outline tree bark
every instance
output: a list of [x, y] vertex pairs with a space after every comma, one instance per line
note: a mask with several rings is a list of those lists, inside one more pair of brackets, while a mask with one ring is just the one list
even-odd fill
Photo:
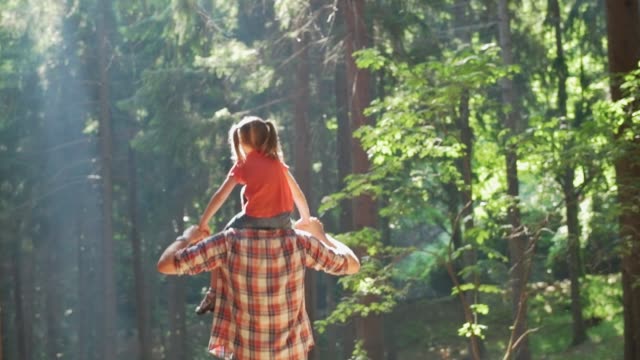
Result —
[[[640, 360], [640, 286], [637, 286], [640, 276], [640, 186], [640, 137], [624, 135], [630, 131], [632, 119], [628, 115], [617, 129], [616, 137], [622, 152], [614, 161], [618, 191], [618, 200], [621, 211], [618, 219], [620, 236], [622, 243], [622, 276], [624, 319], [624, 360]], [[611, 75], [610, 84], [611, 96], [614, 101], [623, 98], [621, 83], [621, 76], [637, 68], [640, 60], [640, 13], [638, 1], [606, 0], [609, 71]], [[629, 113], [633, 110], [638, 110], [639, 106], [637, 101], [630, 105]]]
[[[459, 133], [459, 142], [464, 145], [463, 155], [456, 164], [463, 181], [463, 187], [458, 189], [459, 197], [455, 198], [461, 202], [462, 208], [461, 219], [464, 233], [462, 229], [452, 229], [454, 236], [457, 230], [460, 234], [459, 242], [467, 244], [467, 240], [463, 234], [474, 228], [473, 211], [473, 172], [472, 167], [474, 134], [469, 122], [470, 112], [470, 99], [469, 92], [466, 88], [461, 95], [458, 107], [457, 126]], [[469, 0], [457, 0], [454, 15], [456, 28], [462, 29], [457, 37], [466, 45], [471, 44], [471, 33], [468, 29], [469, 19], [469, 14], [472, 10]], [[475, 360], [483, 357], [484, 347], [481, 338], [472, 334], [469, 339], [469, 351]], [[466, 293], [466, 304], [474, 304], [478, 302], [478, 292], [479, 278], [476, 272], [465, 280], [476, 285], [475, 290]], [[472, 248], [464, 252], [462, 259], [463, 266], [471, 266], [477, 262], [477, 253], [474, 245]], [[457, 215], [457, 210], [452, 216], [453, 220]]]
[[103, 317], [102, 352], [105, 360], [109, 360], [117, 358], [116, 320], [117, 316], [116, 303], [116, 290], [114, 274], [114, 246], [112, 218], [113, 201], [112, 174], [112, 136], [109, 69], [110, 55], [110, 28], [111, 0], [100, 0], [98, 4], [97, 25], [99, 75], [98, 95], [99, 99], [99, 133], [102, 187], [102, 245], [100, 253], [102, 260], [104, 302]]
[[[504, 124], [508, 132], [505, 141], [505, 149], [507, 188], [507, 193], [512, 202], [508, 209], [508, 221], [512, 230], [508, 238], [508, 244], [511, 267], [510, 277], [512, 296], [512, 316], [516, 326], [513, 330], [513, 340], [522, 339], [516, 349], [513, 349], [514, 358], [518, 360], [527, 360], [531, 359], [527, 337], [525, 333], [527, 326], [526, 316], [527, 312], [527, 304], [526, 297], [522, 294], [527, 290], [524, 281], [526, 269], [525, 251], [528, 240], [527, 236], [523, 234], [521, 227], [521, 217], [518, 203], [519, 199], [519, 190], [517, 164], [518, 158], [516, 145], [512, 140], [513, 135], [517, 134], [518, 128], [521, 121], [515, 86], [512, 77], [506, 77], [501, 80], [502, 96], [503, 103], [508, 109], [505, 115]], [[498, 0], [498, 17], [499, 39], [503, 62], [507, 67], [514, 64], [511, 40], [510, 17], [508, 6], [508, 0]], [[519, 312], [523, 316], [518, 316]]]
[[[369, 71], [357, 68], [353, 54], [357, 51], [367, 47], [368, 37], [368, 31], [365, 21], [364, 0], [344, 0], [344, 18], [346, 25], [347, 32], [344, 42], [346, 54], [347, 96], [349, 100], [349, 110], [352, 132], [362, 126], [370, 124], [370, 120], [364, 115], [364, 111], [370, 102], [370, 76]], [[371, 359], [376, 360], [383, 359], [385, 352], [383, 328], [383, 317], [379, 315], [371, 315], [364, 318], [356, 318], [356, 332], [358, 337], [364, 341], [364, 348]], [[375, 202], [371, 196], [363, 195], [354, 199], [353, 206], [358, 210], [353, 212], [354, 229], [358, 230], [367, 227], [375, 228], [377, 223]], [[352, 139], [352, 173], [359, 174], [368, 172], [370, 164], [365, 150], [357, 139]], [[360, 249], [356, 249], [360, 256], [365, 252]], [[363, 300], [367, 302], [376, 300], [372, 298]]]
[[[348, 85], [346, 79], [346, 71], [344, 62], [340, 61], [336, 64], [335, 77], [335, 96], [337, 124], [337, 136], [336, 145], [338, 178], [340, 186], [344, 185], [345, 178], [351, 173], [351, 126], [349, 122], [348, 104], [346, 100], [348, 95]], [[344, 232], [352, 230], [353, 217], [352, 212], [352, 203], [348, 201], [343, 201], [340, 206], [339, 231]]]
[[[344, 186], [346, 177], [351, 173], [351, 126], [349, 122], [348, 87], [346, 75], [346, 65], [343, 57], [336, 63], [335, 76], [335, 96], [337, 127], [336, 152], [337, 156], [337, 163], [338, 181], [340, 187]], [[345, 200], [340, 203], [338, 225], [339, 232], [347, 232], [353, 230], [353, 203]], [[354, 349], [354, 342], [356, 337], [354, 324], [350, 323], [345, 326], [340, 328], [342, 335], [337, 337], [342, 339], [344, 358], [350, 355]], [[342, 11], [338, 11], [337, 17], [343, 17]], [[337, 21], [336, 27], [341, 26], [341, 22]], [[330, 332], [334, 329], [330, 327]]]
[[4, 317], [3, 314], [3, 308], [1, 303], [0, 306], [0, 360], [3, 360], [4, 358], [4, 336], [3, 329], [2, 325]]
[[45, 300], [46, 338], [46, 357], [53, 359], [57, 358], [56, 354], [62, 351], [60, 347], [60, 336], [59, 331], [60, 320], [59, 316], [61, 309], [59, 302], [60, 295], [57, 291], [59, 287], [59, 281], [55, 272], [45, 273], [49, 269], [56, 269], [57, 264], [58, 242], [57, 238], [59, 235], [52, 231], [47, 243], [44, 247], [44, 252], [41, 257], [45, 266], [40, 269], [45, 272], [43, 275], [45, 278], [44, 282]]
[[[78, 305], [77, 329], [78, 335], [78, 344], [76, 349], [77, 359], [83, 359], [88, 358], [90, 353], [89, 348], [89, 344], [91, 340], [89, 319], [91, 315], [91, 304], [93, 299], [91, 296], [92, 291], [90, 277], [90, 245], [85, 234], [89, 234], [86, 228], [86, 214], [79, 216], [77, 236], [77, 243], [78, 251], [77, 255], [78, 273], [77, 298], [87, 300], [85, 301], [80, 301]], [[89, 193], [82, 191], [81, 204], [86, 203]], [[85, 186], [82, 190], [87, 191]], [[82, 210], [86, 207], [81, 205]]]
[[[580, 230], [578, 218], [579, 214], [579, 202], [577, 190], [574, 184], [575, 180], [575, 169], [573, 164], [566, 164], [562, 173], [558, 176], [563, 189], [568, 235], [568, 264], [571, 287], [572, 339], [572, 345], [582, 344], [586, 339], [586, 329], [582, 313], [582, 305], [580, 291], [581, 264], [580, 257]], [[562, 32], [562, 25], [559, 0], [549, 0], [549, 19], [554, 29], [556, 50], [555, 70], [558, 77], [558, 87], [557, 91], [558, 105], [558, 112], [562, 122], [568, 122], [567, 115], [567, 91], [566, 86], [568, 71], [564, 54]], [[562, 146], [564, 151], [569, 152], [573, 146], [572, 140]]]
[[[150, 308], [151, 304], [148, 300], [147, 287], [144, 274], [144, 260], [141, 241], [138, 229], [138, 214], [136, 158], [134, 149], [129, 144], [128, 151], [128, 202], [130, 226], [130, 239], [132, 246], [133, 254], [132, 256], [136, 302], [136, 314], [138, 349], [139, 349], [138, 358], [142, 360], [151, 360], [151, 346]], [[130, 139], [134, 138], [132, 130], [130, 134]]]
[[[293, 40], [293, 52], [296, 59], [295, 66], [295, 84], [292, 96], [294, 100], [294, 150], [294, 169], [295, 177], [306, 197], [310, 202], [312, 165], [311, 150], [311, 142], [309, 116], [310, 79], [308, 50], [309, 44], [309, 35], [306, 29], [297, 28], [298, 37]], [[308, 316], [312, 322], [316, 320], [317, 298], [317, 277], [315, 272], [308, 270], [305, 274], [305, 303]], [[314, 360], [318, 358], [317, 350], [313, 349], [308, 354], [308, 360]], [[308, 19], [305, 15], [299, 14], [298, 26], [302, 27]]]
[[[186, 290], [186, 286], [184, 277], [172, 277], [168, 279], [170, 288], [169, 291], [169, 317], [170, 335], [168, 340], [169, 344], [169, 354], [168, 359], [183, 359], [188, 358], [188, 350], [186, 344], [185, 294]], [[183, 206], [182, 202], [184, 198], [181, 194], [177, 201], [180, 211], [177, 215], [176, 221], [178, 233], [181, 234], [185, 229]], [[185, 173], [181, 170], [176, 170], [177, 174]], [[180, 190], [179, 194], [183, 193]]]
[[26, 334], [25, 321], [24, 300], [23, 295], [21, 263], [21, 248], [20, 244], [14, 244], [13, 248], [14, 252], [11, 258], [11, 264], [14, 282], [14, 286], [15, 318], [17, 349], [17, 355], [19, 359], [30, 359], [27, 341], [28, 337]]

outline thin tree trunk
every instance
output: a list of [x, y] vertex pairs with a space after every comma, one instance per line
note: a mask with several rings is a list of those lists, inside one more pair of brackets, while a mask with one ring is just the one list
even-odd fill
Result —
[[100, 253], [102, 257], [103, 285], [104, 296], [103, 323], [102, 345], [104, 360], [110, 360], [117, 358], [116, 319], [117, 314], [116, 307], [116, 291], [114, 273], [114, 246], [112, 218], [113, 199], [112, 176], [112, 147], [110, 83], [108, 70], [110, 59], [109, 23], [111, 10], [111, 0], [100, 0], [98, 4], [97, 25], [99, 76], [98, 94], [99, 98], [99, 131], [102, 189], [102, 214], [103, 218], [102, 239], [102, 247]]
[[3, 314], [3, 308], [1, 302], [0, 304], [0, 360], [3, 360], [4, 358], [4, 345], [3, 347], [4, 341], [4, 336], [3, 329], [2, 325], [4, 317]]
[[[25, 259], [20, 261], [22, 270], [22, 282], [28, 286], [22, 286], [22, 301], [26, 309], [32, 309], [34, 306], [34, 273], [35, 253], [33, 249], [34, 246], [32, 241], [29, 241], [26, 245], [30, 250], [24, 252]], [[24, 314], [24, 331], [22, 336], [25, 336], [26, 352], [27, 359], [34, 358], [33, 354], [35, 353], [33, 340], [34, 338], [34, 327], [35, 313], [32, 311], [26, 311]]]
[[573, 324], [572, 323], [573, 336], [572, 345], [578, 345], [582, 343], [586, 340], [586, 329], [582, 313], [582, 308], [580, 292], [580, 278], [581, 272], [580, 249], [580, 243], [579, 239], [580, 229], [578, 218], [579, 211], [577, 191], [573, 183], [575, 176], [575, 170], [572, 168], [566, 168], [563, 178], [563, 190], [565, 202], [568, 234], [569, 269], [569, 273], [571, 284], [571, 308]]
[[56, 262], [57, 252], [56, 245], [58, 241], [55, 238], [59, 235], [53, 233], [48, 239], [48, 243], [44, 246], [46, 250], [43, 256], [45, 266], [40, 270], [44, 271], [45, 309], [44, 308], [46, 323], [46, 356], [52, 359], [57, 358], [56, 354], [61, 353], [60, 344], [60, 336], [58, 331], [60, 322], [59, 314], [60, 312], [58, 286], [58, 281], [56, 273], [47, 269], [56, 269]]
[[[295, 177], [307, 199], [311, 200], [311, 176], [312, 170], [310, 126], [309, 121], [309, 112], [310, 80], [308, 48], [309, 44], [309, 33], [303, 29], [293, 41], [293, 51], [296, 58], [295, 69], [295, 84], [293, 88], [294, 110], [294, 149], [295, 147], [294, 166]], [[317, 277], [315, 272], [308, 270], [305, 274], [305, 303], [308, 316], [312, 322], [316, 320], [317, 298]], [[308, 360], [314, 360], [318, 358], [317, 350], [313, 349], [308, 354]], [[302, 26], [308, 19], [303, 14], [299, 14], [298, 27]]]
[[[624, 319], [624, 360], [640, 360], [640, 286], [637, 286], [640, 276], [640, 185], [640, 138], [623, 135], [631, 130], [631, 118], [627, 117], [617, 130], [618, 146], [622, 148], [621, 154], [614, 161], [618, 191], [618, 199], [621, 211], [619, 218], [620, 235], [622, 242], [622, 276]], [[620, 100], [623, 96], [620, 76], [636, 69], [640, 60], [640, 13], [638, 1], [607, 0], [607, 25], [609, 70], [611, 74], [610, 86], [612, 100]], [[638, 110], [640, 104], [636, 101], [629, 110]]]
[[[169, 347], [169, 355], [168, 359], [185, 359], [189, 358], [186, 343], [186, 329], [185, 298], [186, 286], [184, 277], [171, 277], [169, 280], [170, 287], [169, 308], [169, 324], [170, 328]], [[184, 212], [182, 202], [184, 198], [182, 195], [178, 197], [178, 202], [180, 211], [177, 215], [176, 221], [177, 223], [178, 233], [182, 233], [185, 227], [184, 220]], [[182, 173], [182, 171], [177, 170], [176, 173]], [[180, 190], [179, 194], [184, 193]]]
[[[468, 233], [474, 227], [473, 212], [473, 176], [472, 163], [474, 134], [469, 122], [470, 112], [469, 102], [470, 100], [469, 91], [465, 89], [460, 98], [458, 109], [457, 126], [460, 133], [460, 141], [464, 146], [463, 156], [457, 162], [457, 166], [463, 181], [463, 187], [459, 191], [459, 199], [462, 205], [462, 212], [461, 216], [464, 233]], [[458, 36], [464, 44], [471, 44], [471, 34], [468, 29], [469, 17], [468, 13], [472, 11], [470, 4], [470, 0], [458, 0], [456, 3], [456, 9], [454, 13], [455, 24], [456, 28], [463, 29]], [[471, 335], [469, 339], [469, 351], [475, 360], [483, 357], [484, 347], [481, 339], [475, 335]], [[466, 293], [466, 304], [472, 304], [479, 303], [478, 295], [479, 277], [476, 271], [471, 276], [464, 280], [475, 284], [474, 290]], [[474, 245], [469, 250], [465, 251], [462, 257], [462, 262], [464, 266], [469, 266], [474, 265], [477, 261], [477, 253]], [[463, 232], [461, 230], [460, 235], [462, 237], [461, 242], [466, 244], [467, 240], [462, 236]], [[457, 211], [452, 216], [457, 216]]]
[[[528, 239], [521, 230], [521, 217], [518, 203], [519, 199], [519, 190], [517, 166], [517, 146], [512, 140], [512, 136], [516, 135], [521, 122], [515, 86], [512, 77], [504, 77], [501, 82], [503, 104], [508, 108], [504, 121], [508, 134], [505, 140], [506, 175], [507, 179], [507, 193], [512, 202], [508, 209], [508, 220], [512, 230], [508, 238], [508, 244], [511, 266], [510, 279], [512, 291], [512, 314], [515, 324], [512, 338], [520, 344], [513, 350], [513, 357], [518, 360], [527, 360], [531, 359], [527, 336], [525, 332], [527, 328], [527, 299], [523, 294], [526, 290], [525, 276], [526, 266], [525, 251]], [[508, 0], [499, 0], [498, 4], [499, 32], [499, 40], [501, 48], [503, 63], [507, 66], [514, 65], [511, 40], [510, 17], [508, 6]], [[523, 316], [518, 316], [519, 312]]]
[[[351, 173], [351, 127], [349, 123], [347, 96], [348, 85], [346, 79], [345, 63], [341, 62], [336, 63], [335, 78], [335, 96], [337, 124], [337, 136], [336, 145], [338, 178], [340, 186], [344, 185], [345, 178]], [[339, 231], [344, 232], [352, 230], [352, 203], [348, 201], [343, 201], [340, 206]]]
[[[84, 299], [84, 301], [81, 300], [78, 305], [78, 322], [77, 326], [78, 332], [78, 345], [76, 351], [78, 359], [85, 359], [89, 357], [90, 328], [91, 306], [91, 301], [92, 297], [90, 295], [92, 291], [91, 287], [90, 274], [91, 270], [89, 268], [91, 263], [89, 258], [90, 254], [90, 246], [86, 234], [89, 234], [86, 225], [86, 218], [81, 218], [78, 227], [77, 243], [78, 249], [78, 290], [77, 295], [78, 299]], [[88, 193], [82, 193], [83, 204], [89, 195]]]
[[[138, 212], [136, 162], [135, 151], [129, 144], [128, 153], [128, 201], [130, 225], [130, 239], [132, 244], [133, 256], [133, 267], [136, 301], [136, 317], [139, 355], [139, 359], [146, 360], [151, 360], [151, 344], [150, 337], [151, 331], [149, 317], [150, 319], [150, 308], [151, 304], [148, 300], [148, 296], [144, 273], [144, 260], [141, 241], [138, 229]], [[130, 134], [131, 139], [134, 134]]]
[[[364, 115], [364, 111], [370, 102], [370, 73], [366, 70], [358, 69], [355, 63], [354, 52], [367, 47], [368, 37], [368, 31], [365, 21], [364, 0], [342, 0], [346, 3], [341, 7], [345, 10], [344, 18], [346, 22], [347, 34], [345, 38], [347, 91], [349, 102], [349, 112], [351, 116], [351, 130], [355, 131], [362, 126], [370, 124], [370, 120]], [[385, 352], [383, 326], [383, 316], [373, 314], [363, 318], [356, 318], [356, 332], [359, 338], [364, 341], [364, 348], [371, 360], [378, 360], [384, 358]], [[373, 198], [367, 195], [363, 195], [354, 199], [353, 207], [358, 210], [353, 212], [354, 228], [358, 230], [367, 227], [376, 228], [376, 207]], [[358, 140], [352, 138], [352, 170], [354, 174], [368, 173], [370, 164], [366, 153]], [[364, 299], [365, 303], [375, 301], [375, 297]], [[364, 254], [363, 249], [356, 249], [360, 256]]]
[[[335, 74], [335, 95], [337, 126], [337, 133], [336, 146], [338, 178], [340, 187], [344, 186], [344, 182], [346, 178], [351, 172], [351, 126], [349, 122], [347, 95], [348, 85], [346, 79], [346, 71], [344, 61], [338, 61], [336, 65]], [[344, 358], [350, 355], [354, 349], [354, 342], [356, 337], [354, 324], [350, 323], [345, 326], [337, 329], [333, 327], [328, 331], [335, 331], [339, 330], [343, 333], [342, 336], [335, 335], [342, 339]], [[346, 200], [341, 202], [338, 229], [341, 232], [347, 232], [353, 230], [353, 211], [352, 202]], [[337, 16], [341, 16], [341, 11]]]
[[26, 343], [27, 337], [25, 334], [25, 317], [22, 281], [21, 262], [21, 248], [20, 244], [14, 244], [13, 248], [14, 252], [11, 258], [11, 264], [14, 281], [14, 298], [15, 306], [14, 310], [15, 312], [15, 321], [16, 331], [15, 335], [17, 339], [17, 355], [19, 359], [28, 359], [31, 357], [28, 353], [28, 344]]
[[[568, 234], [568, 264], [571, 287], [571, 304], [573, 345], [578, 345], [586, 340], [586, 329], [583, 318], [580, 291], [580, 278], [581, 274], [580, 257], [580, 232], [578, 218], [579, 212], [577, 190], [574, 185], [575, 177], [575, 169], [569, 164], [560, 177], [564, 195]], [[566, 85], [568, 73], [563, 46], [560, 8], [558, 0], [549, 0], [549, 17], [555, 32], [556, 56], [555, 66], [558, 77], [558, 112], [563, 121], [567, 121], [567, 94]], [[570, 151], [572, 145], [570, 141], [562, 147], [566, 151]]]

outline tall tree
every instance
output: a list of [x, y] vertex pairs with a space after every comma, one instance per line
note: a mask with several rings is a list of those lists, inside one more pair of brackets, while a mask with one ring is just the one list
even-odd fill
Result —
[[147, 291], [148, 287], [145, 281], [144, 266], [144, 257], [139, 229], [137, 185], [136, 162], [136, 156], [135, 151], [130, 144], [128, 150], [128, 200], [127, 198], [130, 223], [130, 239], [133, 252], [132, 256], [135, 289], [136, 307], [136, 317], [138, 348], [139, 350], [138, 358], [142, 360], [151, 360], [151, 351], [152, 347], [151, 340], [150, 308], [149, 295]]
[[[169, 283], [169, 303], [168, 307], [169, 325], [170, 337], [169, 335], [168, 359], [182, 359], [189, 358], [188, 355], [186, 327], [185, 299], [186, 287], [185, 278], [179, 277], [173, 277], [168, 279]], [[174, 184], [173, 188], [177, 188], [177, 194], [175, 202], [177, 205], [178, 210], [175, 214], [175, 219], [176, 229], [178, 234], [182, 233], [185, 227], [184, 216], [185, 216], [184, 207], [185, 202], [183, 185], [178, 180], [179, 176], [174, 176], [170, 178]], [[177, 168], [173, 168], [172, 174], [183, 174], [185, 170]]]
[[[586, 340], [586, 329], [582, 313], [582, 303], [580, 292], [581, 263], [580, 258], [580, 227], [578, 218], [579, 212], [579, 192], [575, 185], [575, 175], [576, 169], [574, 163], [565, 164], [556, 178], [562, 188], [564, 198], [568, 237], [568, 262], [571, 292], [572, 334], [572, 345], [578, 345]], [[549, 0], [549, 20], [554, 30], [555, 39], [556, 57], [554, 63], [558, 82], [557, 93], [557, 107], [558, 115], [561, 119], [560, 123], [569, 124], [569, 131], [574, 130], [578, 124], [579, 119], [567, 120], [567, 102], [568, 98], [567, 87], [568, 69], [564, 51], [562, 21], [559, 0]], [[563, 146], [564, 152], [568, 154], [573, 146], [573, 142], [570, 137]]]
[[116, 321], [117, 317], [116, 302], [115, 267], [113, 225], [112, 216], [113, 212], [112, 145], [111, 102], [109, 69], [111, 60], [111, 45], [112, 5], [111, 0], [99, 0], [97, 10], [97, 29], [98, 81], [99, 136], [100, 150], [100, 171], [102, 182], [102, 245], [100, 251], [102, 262], [101, 270], [103, 277], [102, 281], [104, 297], [103, 326], [102, 343], [104, 360], [116, 359], [116, 340], [117, 328]]
[[[346, 56], [347, 97], [349, 101], [349, 111], [351, 127], [351, 131], [355, 131], [362, 126], [370, 124], [370, 120], [365, 116], [364, 112], [370, 102], [370, 74], [368, 70], [357, 68], [354, 53], [367, 47], [369, 40], [369, 33], [366, 22], [365, 7], [365, 0], [343, 0], [344, 17], [347, 32], [344, 41]], [[356, 332], [358, 337], [364, 341], [364, 349], [372, 360], [382, 359], [385, 353], [384, 345], [383, 320], [382, 316], [373, 314], [363, 318], [356, 319]], [[375, 202], [371, 196], [365, 194], [354, 199], [353, 206], [358, 211], [353, 211], [353, 219], [355, 231], [367, 227], [375, 228], [377, 224]], [[361, 174], [368, 172], [370, 166], [368, 157], [360, 142], [354, 139], [352, 143], [352, 173]], [[369, 298], [364, 301], [373, 301], [373, 298]], [[359, 255], [363, 255], [361, 250]]]
[[21, 359], [27, 359], [31, 358], [30, 356], [27, 342], [29, 338], [26, 334], [26, 326], [31, 325], [26, 323], [25, 310], [24, 306], [25, 302], [23, 298], [23, 277], [21, 269], [22, 263], [21, 264], [22, 253], [20, 244], [13, 248], [14, 253], [11, 259], [12, 274], [14, 286], [13, 292], [15, 304], [15, 320], [17, 343], [17, 356]]
[[[640, 277], [640, 185], [640, 137], [633, 135], [633, 124], [631, 116], [626, 116], [616, 130], [617, 144], [621, 149], [614, 161], [618, 191], [618, 200], [620, 208], [619, 222], [620, 236], [622, 240], [622, 276], [624, 319], [624, 360], [640, 360], [640, 288], [638, 284]], [[611, 73], [610, 85], [611, 97], [614, 101], [623, 98], [622, 76], [637, 68], [640, 60], [640, 10], [638, 1], [606, 0], [609, 72]], [[638, 110], [640, 107], [637, 100], [629, 106], [629, 112]]]
[[[473, 210], [473, 171], [472, 167], [474, 134], [470, 122], [470, 95], [468, 89], [464, 89], [461, 94], [457, 112], [456, 125], [459, 132], [459, 141], [464, 147], [462, 155], [456, 164], [462, 178], [463, 185], [456, 200], [460, 200], [462, 206], [461, 219], [463, 219], [464, 233], [468, 234], [474, 229]], [[457, 0], [455, 4], [454, 22], [460, 40], [463, 46], [471, 46], [471, 33], [468, 28], [471, 9], [470, 0]], [[475, 360], [482, 357], [483, 348], [480, 337], [472, 333], [469, 339], [470, 351]], [[472, 275], [466, 280], [475, 284], [475, 290], [467, 293], [467, 304], [475, 304], [478, 300], [477, 288], [479, 283], [478, 273], [474, 271]], [[477, 256], [474, 246], [463, 254], [463, 266], [471, 266], [477, 262]], [[459, 228], [451, 230], [455, 236], [463, 236]], [[457, 205], [453, 219], [458, 215]], [[458, 226], [454, 220], [451, 225], [453, 227]], [[467, 243], [466, 238], [459, 241]]]
[[[293, 54], [295, 58], [295, 84], [292, 88], [292, 97], [294, 104], [293, 112], [294, 134], [294, 169], [295, 177], [307, 199], [311, 201], [311, 179], [312, 169], [310, 125], [309, 121], [310, 105], [309, 101], [310, 93], [309, 49], [310, 43], [309, 38], [310, 34], [305, 24], [309, 22], [307, 11], [303, 10], [297, 17], [296, 34], [293, 38]], [[316, 297], [317, 277], [315, 272], [307, 271], [305, 275], [305, 303], [307, 312], [311, 321], [316, 320], [316, 310], [317, 304]], [[308, 355], [308, 360], [316, 360], [318, 355], [313, 348]]]
[[[527, 323], [526, 318], [527, 314], [526, 285], [525, 281], [526, 267], [525, 251], [528, 239], [522, 228], [519, 204], [519, 184], [517, 164], [518, 160], [517, 145], [513, 138], [517, 133], [522, 121], [519, 111], [518, 97], [512, 76], [506, 76], [501, 80], [502, 100], [506, 110], [504, 117], [504, 126], [507, 132], [505, 140], [505, 150], [507, 189], [510, 203], [507, 216], [512, 231], [508, 236], [508, 244], [511, 267], [510, 277], [512, 297], [512, 316], [514, 320], [515, 327], [512, 331], [512, 338], [508, 347], [518, 344], [513, 350], [514, 357], [519, 360], [529, 360], [531, 357], [526, 333]], [[499, 40], [503, 63], [507, 66], [514, 65], [510, 19], [509, 6], [509, 0], [498, 0], [498, 18]]]
[[4, 358], [4, 342], [3, 323], [3, 318], [4, 320], [3, 313], [3, 308], [1, 303], [0, 306], [0, 360], [3, 360]]

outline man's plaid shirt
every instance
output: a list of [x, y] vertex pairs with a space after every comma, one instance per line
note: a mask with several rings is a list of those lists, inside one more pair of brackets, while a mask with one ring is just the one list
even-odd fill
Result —
[[306, 359], [308, 351], [314, 346], [310, 322], [307, 315], [304, 298], [304, 280], [306, 267], [338, 275], [344, 274], [347, 269], [347, 257], [337, 253], [307, 233], [288, 229], [265, 230], [247, 229], [229, 229], [182, 250], [175, 255], [175, 266], [180, 274], [195, 274], [216, 269], [218, 273], [215, 294], [216, 299], [209, 350], [214, 356], [227, 357], [232, 353], [237, 360], [299, 360]]

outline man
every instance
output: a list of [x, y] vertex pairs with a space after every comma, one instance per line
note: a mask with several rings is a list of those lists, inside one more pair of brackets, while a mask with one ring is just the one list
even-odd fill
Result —
[[352, 250], [342, 243], [325, 234], [321, 223], [314, 217], [306, 224], [297, 226], [298, 230], [284, 229], [259, 230], [255, 229], [230, 229], [205, 239], [206, 235], [195, 226], [190, 227], [165, 250], [158, 263], [158, 271], [165, 274], [184, 274], [193, 275], [220, 267], [221, 276], [216, 287], [216, 302], [214, 306], [214, 318], [209, 345], [209, 350], [213, 355], [227, 359], [234, 358], [240, 360], [304, 360], [313, 345], [311, 325], [306, 312], [304, 297], [304, 274], [307, 267], [337, 275], [353, 274], [359, 271], [360, 264]]

